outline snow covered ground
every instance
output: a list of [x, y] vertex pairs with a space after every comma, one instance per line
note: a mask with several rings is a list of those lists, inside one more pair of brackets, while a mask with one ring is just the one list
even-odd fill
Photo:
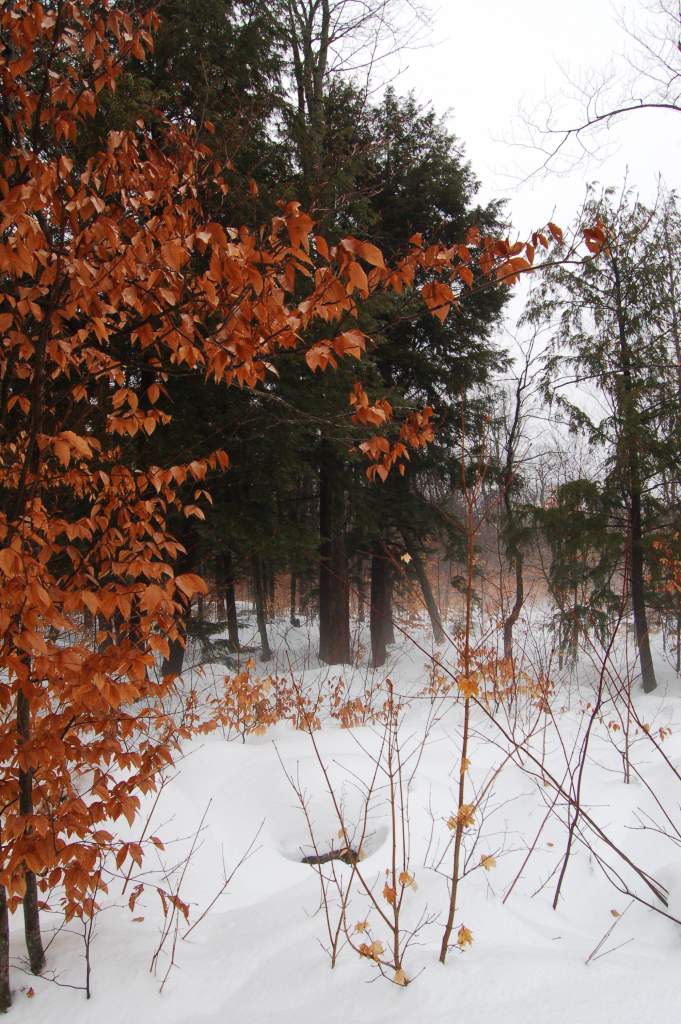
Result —
[[[402, 706], [399, 728], [405, 819], [396, 823], [398, 857], [406, 841], [411, 884], [404, 891], [401, 920], [405, 935], [418, 928], [402, 964], [410, 983], [404, 988], [381, 976], [374, 962], [346, 945], [331, 971], [319, 868], [300, 862], [313, 851], [308, 825], [291, 781], [304, 797], [318, 852], [343, 845], [329, 781], [346, 828], [357, 843], [366, 820], [359, 871], [388, 917], [392, 909], [382, 894], [392, 857], [393, 829], [385, 775], [385, 729], [379, 722], [348, 730], [320, 712], [322, 726], [313, 736], [282, 721], [261, 735], [226, 738], [221, 729], [189, 743], [156, 804], [147, 833], [161, 837], [166, 849], [151, 847], [124, 891], [121, 879], [113, 880], [94, 925], [91, 947], [91, 1000], [69, 986], [84, 986], [85, 968], [81, 925], [52, 930], [56, 916], [44, 915], [49, 980], [24, 974], [20, 920], [12, 922], [14, 1020], [112, 1023], [129, 1020], [185, 1024], [238, 1020], [250, 1024], [448, 1023], [627, 1024], [677, 1020], [681, 1011], [681, 925], [617, 890], [612, 881], [664, 910], [632, 863], [668, 890], [668, 914], [681, 920], [681, 844], [669, 837], [681, 822], [681, 682], [659, 656], [660, 687], [652, 696], [635, 693], [635, 708], [649, 735], [630, 720], [631, 782], [624, 782], [623, 704], [607, 702], [591, 727], [581, 780], [581, 803], [590, 819], [579, 821], [557, 908], [551, 908], [565, 853], [571, 809], [549, 780], [575, 786], [599, 673], [598, 657], [584, 658], [576, 674], [555, 675], [549, 711], [538, 708], [536, 694], [521, 694], [512, 705], [473, 709], [465, 800], [477, 803], [474, 826], [466, 830], [453, 942], [461, 925], [472, 932], [473, 943], [451, 948], [445, 967], [438, 962], [452, 861], [450, 817], [457, 809], [463, 701], [425, 693], [432, 675], [425, 631], [392, 647], [390, 664], [375, 674], [365, 665], [342, 673], [353, 695], [391, 679]], [[316, 663], [314, 629], [278, 627], [276, 672], [291, 673], [304, 693], [324, 691], [340, 673]], [[388, 948], [391, 936], [350, 865], [335, 859], [321, 871], [353, 886], [345, 917], [355, 944], [363, 938], [354, 925], [367, 921], [370, 935]], [[169, 908], [166, 918], [156, 887], [175, 893], [189, 906], [189, 922]], [[213, 664], [199, 680], [201, 687], [221, 686], [226, 668]], [[250, 854], [204, 918], [230, 871], [250, 846]], [[138, 838], [154, 801], [149, 799], [130, 835]], [[453, 647], [438, 651], [443, 664], [457, 669]], [[523, 645], [536, 653], [541, 645], [536, 629]], [[131, 912], [127, 900], [140, 882], [146, 883]], [[334, 926], [339, 912], [330, 889], [329, 918]], [[169, 932], [151, 972], [150, 965], [168, 922]], [[617, 689], [615, 665], [606, 674], [610, 693]], [[368, 799], [366, 788], [378, 761], [378, 779]]]

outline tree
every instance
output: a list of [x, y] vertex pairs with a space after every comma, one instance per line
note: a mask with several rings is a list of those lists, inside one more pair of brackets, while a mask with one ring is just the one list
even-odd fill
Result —
[[[207, 220], [201, 196], [223, 194], [229, 187], [206, 147], [168, 123], [161, 138], [141, 121], [133, 130], [109, 132], [106, 147], [79, 166], [70, 154], [81, 128], [96, 113], [99, 95], [113, 89], [129, 54], [143, 61], [156, 16], [97, 0], [61, 3], [53, 8], [20, 0], [2, 14], [2, 173], [0, 179], [1, 370], [0, 501], [0, 644], [3, 772], [0, 781], [3, 811], [0, 880], [3, 913], [23, 902], [31, 968], [39, 972], [44, 960], [38, 917], [38, 890], [62, 884], [66, 917], [92, 914], [107, 853], [140, 858], [137, 845], [119, 844], [101, 822], [135, 815], [140, 793], [151, 789], [183, 732], [161, 709], [173, 677], [155, 674], [155, 655], [170, 656], [169, 643], [180, 638], [187, 600], [206, 586], [197, 576], [175, 570], [182, 546], [167, 528], [171, 513], [202, 518], [206, 475], [227, 467], [222, 449], [184, 465], [138, 466], [135, 440], [168, 424], [171, 415], [161, 408], [168, 375], [182, 369], [253, 389], [264, 377], [272, 351], [298, 346], [299, 332], [318, 319], [329, 329], [354, 309], [351, 280], [357, 255], [379, 265], [371, 286], [403, 284], [414, 276], [408, 262], [390, 271], [373, 252], [350, 239], [332, 255], [320, 237], [311, 256], [310, 221], [293, 202], [258, 236]], [[343, 332], [307, 350], [313, 368], [363, 348], [363, 335]], [[99, 616], [98, 645], [93, 651], [79, 627], [85, 613]], [[305, 301], [291, 301], [301, 271], [310, 276]], [[381, 460], [394, 464], [402, 455], [388, 443]], [[77, 788], [85, 772], [93, 779], [85, 793]], [[139, 380], [151, 381], [140, 401]]]
[[503, 632], [503, 655], [506, 660], [513, 657], [513, 632], [525, 602], [525, 579], [524, 575], [525, 551], [529, 530], [527, 507], [523, 507], [522, 496], [524, 482], [522, 473], [528, 454], [527, 424], [530, 403], [538, 388], [536, 360], [533, 356], [533, 343], [529, 343], [523, 353], [522, 364], [511, 385], [511, 395], [503, 397], [497, 423], [498, 449], [496, 455], [500, 502], [499, 533], [505, 556], [513, 572], [514, 582], [513, 604], [507, 610], [502, 586], [502, 605], [504, 609]]
[[[660, 329], [660, 318], [670, 298], [663, 298], [666, 265], [660, 258], [660, 233], [657, 215], [624, 193], [617, 202], [611, 190], [598, 197], [591, 197], [586, 205], [586, 217], [600, 218], [601, 227], [589, 236], [598, 257], [588, 257], [574, 268], [562, 267], [549, 274], [531, 301], [527, 317], [533, 324], [551, 324], [552, 340], [546, 378], [548, 394], [568, 411], [574, 426], [584, 429], [593, 442], [606, 446], [607, 462], [605, 493], [618, 527], [626, 533], [626, 572], [629, 582], [644, 689], [649, 692], [656, 684], [650, 648], [646, 603], [646, 565], [650, 558], [649, 544], [655, 527], [660, 475], [679, 461], [677, 443], [660, 445], [660, 430], [671, 396], [662, 394], [660, 385], [673, 361], [667, 332]], [[604, 405], [586, 404], [566, 389], [572, 383], [592, 383]], [[624, 523], [616, 520], [624, 497]]]
[[292, 133], [300, 165], [304, 197], [311, 206], [316, 206], [327, 181], [328, 166], [324, 159], [324, 148], [328, 138], [325, 106], [330, 83], [351, 79], [357, 83], [360, 72], [364, 74], [365, 84], [358, 92], [366, 105], [371, 74], [378, 63], [411, 43], [417, 34], [417, 25], [425, 20], [423, 12], [413, 0], [312, 0], [279, 0], [283, 27], [288, 47], [294, 94], [290, 117]]
[[603, 129], [608, 129], [625, 117], [638, 116], [644, 111], [659, 110], [671, 113], [681, 113], [681, 91], [679, 87], [681, 68], [681, 11], [676, 0], [650, 0], [641, 6], [648, 18], [644, 26], [629, 24], [622, 18], [619, 25], [633, 43], [633, 52], [622, 60], [620, 66], [607, 72], [599, 78], [595, 74], [575, 90], [579, 111], [571, 120], [557, 117], [550, 106], [544, 125], [539, 124], [537, 118], [529, 125], [533, 146], [544, 155], [543, 169], [547, 169], [569, 154], [571, 143], [575, 144], [579, 155], [589, 152], [590, 140]]
[[[157, 17], [108, 0], [65, 0], [54, 6], [19, 0], [2, 12], [0, 215], [0, 601], [1, 801], [0, 900], [0, 997], [8, 1002], [6, 911], [23, 904], [32, 970], [43, 966], [37, 892], [61, 884], [66, 918], [93, 914], [107, 856], [140, 862], [140, 844], [120, 842], [102, 823], [135, 816], [141, 793], [149, 792], [196, 720], [177, 721], [163, 711], [174, 677], [157, 672], [157, 659], [171, 657], [170, 643], [182, 640], [188, 603], [207, 586], [196, 574], [179, 570], [186, 549], [171, 529], [172, 522], [204, 518], [207, 477], [225, 471], [229, 459], [222, 449], [178, 463], [151, 464], [142, 448], [173, 422], [167, 406], [168, 379], [179, 373], [235, 390], [263, 387], [276, 354], [301, 348], [310, 371], [324, 370], [366, 350], [367, 340], [356, 321], [356, 292], [411, 289], [420, 267], [447, 278], [420, 289], [427, 305], [441, 314], [459, 299], [474, 252], [489, 276], [507, 279], [517, 273], [517, 256], [508, 243], [475, 234], [458, 248], [425, 247], [415, 240], [405, 257], [387, 266], [377, 247], [348, 236], [331, 248], [296, 202], [285, 203], [272, 222], [258, 231], [222, 225], [211, 216], [229, 187], [228, 175], [194, 134], [167, 122], [108, 132], [105, 147], [82, 161], [76, 145], [131, 56], [144, 61]], [[370, 436], [362, 445], [369, 477], [383, 479], [433, 433], [427, 409], [404, 417], [393, 438], [371, 432], [391, 419], [388, 410], [359, 387], [353, 394], [354, 420]], [[81, 628], [85, 615], [98, 616], [97, 642], [94, 646]]]
[[[407, 570], [421, 590], [436, 642], [441, 642], [445, 633], [428, 576], [426, 555], [433, 543], [454, 537], [441, 503], [432, 503], [428, 495], [443, 479], [459, 486], [460, 431], [480, 433], [492, 371], [500, 369], [506, 359], [492, 340], [507, 296], [504, 287], [479, 287], [484, 277], [474, 259], [467, 269], [474, 290], [465, 306], [449, 316], [427, 316], [410, 295], [379, 295], [365, 303], [363, 323], [375, 342], [366, 365], [372, 372], [372, 389], [379, 385], [387, 399], [398, 408], [403, 404], [427, 405], [433, 409], [438, 428], [431, 443], [414, 456], [404, 478], [390, 480], [372, 500], [380, 506], [374, 517], [380, 528], [375, 540], [382, 544], [398, 537], [410, 556]], [[430, 239], [452, 246], [474, 225], [492, 231], [499, 230], [501, 210], [496, 202], [480, 208], [475, 202], [479, 184], [465, 156], [463, 146], [429, 106], [420, 106], [412, 95], [400, 98], [389, 88], [381, 101], [371, 112], [371, 136], [376, 140], [357, 181], [367, 198], [372, 236], [386, 254], [398, 254], [406, 236], [423, 229]], [[421, 278], [423, 286], [432, 285], [425, 271]]]
[[[287, 120], [300, 171], [298, 192], [318, 214], [324, 230], [333, 237], [347, 230], [371, 235], [370, 213], [366, 201], [367, 193], [358, 179], [362, 174], [362, 166], [373, 148], [366, 90], [350, 84], [346, 79], [366, 61], [367, 81], [375, 60], [382, 55], [384, 39], [389, 39], [388, 52], [402, 44], [397, 26], [399, 12], [412, 5], [398, 0], [361, 0], [349, 4], [342, 0], [282, 0], [294, 91]], [[331, 665], [350, 661], [349, 572], [346, 527], [349, 480], [345, 444], [326, 436], [318, 445], [316, 456], [318, 467], [320, 558], [319, 567], [320, 658]], [[340, 404], [344, 399], [340, 387], [335, 393]], [[402, 244], [408, 236], [403, 232]]]
[[[325, 84], [317, 200], [330, 233], [362, 230], [389, 257], [397, 258], [420, 226], [428, 240], [452, 247], [474, 223], [491, 232], [499, 228], [499, 206], [475, 207], [477, 184], [459, 143], [430, 109], [420, 107], [412, 97], [400, 98], [390, 89], [378, 105], [368, 105], [363, 94], [344, 81], [332, 80]], [[474, 288], [465, 306], [452, 317], [429, 315], [415, 293], [365, 295], [359, 290], [359, 321], [372, 340], [359, 373], [365, 386], [396, 410], [407, 413], [425, 405], [433, 409], [440, 425], [440, 443], [429, 447], [426, 461], [429, 472], [447, 473], [460, 423], [458, 405], [462, 391], [468, 392], [468, 426], [472, 426], [481, 404], [472, 398], [471, 389], [482, 389], [491, 371], [503, 359], [490, 340], [505, 299], [503, 287]], [[424, 570], [418, 574], [439, 636], [442, 629], [419, 550], [424, 551], [440, 520], [417, 496], [419, 467], [426, 469], [422, 456], [409, 470], [413, 486], [405, 490], [395, 480], [377, 495], [367, 496], [347, 454], [353, 440], [343, 423], [330, 424], [316, 455], [320, 469], [322, 559], [320, 569], [321, 657], [349, 658], [348, 559], [360, 537], [364, 556], [394, 542], [406, 525], [414, 568]], [[288, 396], [302, 409], [342, 408], [350, 382], [347, 371], [317, 384], [301, 377], [302, 390]], [[421, 271], [418, 282], [432, 297], [431, 308], [439, 308], [435, 267]], [[464, 273], [471, 285], [483, 278], [474, 259]], [[380, 569], [381, 557], [371, 555], [373, 567]]]

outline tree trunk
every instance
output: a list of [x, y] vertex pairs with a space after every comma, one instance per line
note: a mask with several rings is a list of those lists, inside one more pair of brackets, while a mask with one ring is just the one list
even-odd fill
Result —
[[98, 644], [98, 652], [102, 653], [108, 649], [113, 643], [119, 643], [121, 639], [121, 633], [122, 617], [120, 611], [116, 610], [110, 619], [106, 619], [102, 615], [98, 615], [96, 620], [97, 626], [97, 631], [109, 634]]
[[343, 481], [339, 461], [328, 445], [323, 444], [321, 456], [319, 505], [320, 523], [319, 609], [320, 623], [320, 636], [319, 659], [331, 665], [350, 663], [350, 650], [349, 586], [344, 526], [345, 500]]
[[239, 642], [238, 619], [236, 606], [235, 585], [232, 553], [228, 549], [222, 557], [223, 589], [226, 611], [228, 638], [228, 644], [231, 651], [238, 653], [240, 646]]
[[407, 551], [410, 557], [412, 566], [420, 586], [426, 608], [430, 619], [434, 644], [442, 644], [446, 638], [439, 609], [432, 590], [425, 565], [421, 557], [414, 539], [408, 532], [404, 531], [403, 537]]
[[314, 589], [316, 581], [314, 574], [302, 571], [299, 576], [299, 600], [298, 605], [302, 615], [307, 617], [309, 614], [309, 609], [311, 593]]
[[646, 693], [652, 692], [657, 686], [651, 652], [645, 603], [643, 542], [640, 457], [638, 438], [638, 415], [631, 369], [631, 356], [619, 269], [617, 261], [614, 257], [612, 263], [615, 282], [615, 289], [622, 383], [616, 392], [618, 408], [623, 424], [624, 459], [630, 508], [630, 528], [629, 532], [631, 596], [636, 638], [639, 655], [643, 688]]
[[290, 613], [289, 617], [290, 625], [296, 627], [300, 626], [300, 621], [296, 614], [297, 594], [297, 576], [295, 572], [291, 571], [290, 582]]
[[517, 381], [513, 415], [509, 425], [505, 445], [506, 454], [502, 486], [506, 523], [505, 521], [506, 554], [514, 569], [515, 579], [515, 595], [514, 604], [503, 625], [503, 643], [504, 659], [511, 660], [513, 655], [513, 630], [524, 604], [524, 559], [518, 534], [518, 526], [512, 496], [512, 492], [516, 471], [516, 461], [517, 449], [521, 427], [523, 398], [529, 372], [529, 362], [526, 358], [525, 366]]
[[0, 1013], [6, 1013], [11, 1005], [11, 994], [9, 978], [9, 924], [6, 891], [5, 886], [0, 886]]
[[395, 577], [392, 567], [389, 560], [386, 565], [386, 609], [385, 622], [386, 644], [390, 645], [395, 643], [393, 604]]
[[504, 622], [503, 631], [503, 647], [505, 659], [511, 659], [513, 655], [513, 629], [518, 619], [524, 603], [524, 589], [523, 558], [521, 553], [517, 548], [514, 556], [516, 592], [514, 605]]
[[363, 624], [365, 621], [365, 612], [366, 598], [365, 583], [364, 562], [363, 558], [358, 559], [357, 576], [357, 616], [358, 622]]
[[161, 671], [162, 677], [170, 676], [175, 677], [182, 675], [184, 663], [186, 638], [184, 642], [179, 638], [173, 638], [169, 644], [169, 652], [168, 656], [164, 658]]
[[[324, 90], [331, 32], [331, 11], [329, 0], [322, 0], [308, 7], [301, 18], [299, 7], [288, 0], [288, 39], [292, 52], [293, 75], [297, 97], [297, 109], [293, 127], [302, 171], [302, 196], [308, 207], [323, 178], [322, 157], [325, 131], [324, 116]], [[321, 7], [321, 20], [316, 22], [315, 13]]]
[[374, 668], [380, 667], [385, 663], [387, 655], [387, 635], [386, 624], [388, 592], [387, 567], [385, 556], [381, 544], [377, 543], [372, 554], [371, 563], [370, 618], [371, 653], [371, 663]]
[[[40, 974], [45, 964], [45, 958], [40, 928], [40, 917], [38, 905], [38, 894], [36, 877], [34, 871], [25, 868], [25, 891], [23, 899], [23, 910], [26, 942], [31, 970], [34, 974]], [[19, 811], [22, 816], [29, 816], [33, 814], [33, 769], [26, 771], [19, 769]], [[24, 692], [20, 690], [17, 697], [17, 727], [22, 747], [30, 738], [30, 704]]]
[[657, 685], [650, 647], [644, 587], [644, 567], [641, 514], [641, 493], [631, 493], [631, 523], [630, 532], [631, 538], [630, 567], [631, 593], [634, 622], [644, 692], [649, 693], [655, 690]]
[[252, 571], [256, 612], [256, 618], [261, 641], [261, 657], [263, 661], [268, 661], [272, 659], [272, 654], [267, 633], [266, 622], [265, 599], [265, 587], [263, 577], [263, 572], [262, 563], [259, 557], [254, 555], [252, 558]]
[[[198, 621], [202, 626], [205, 621], [205, 597], [203, 593], [199, 593], [197, 596], [197, 615]], [[203, 577], [205, 571], [203, 565], [200, 566], [199, 574]]]
[[[186, 599], [183, 595], [179, 595], [182, 601], [184, 609], [181, 622], [178, 623], [179, 635], [169, 642], [169, 653], [163, 662], [161, 671], [163, 676], [180, 676], [183, 670], [187, 639], [186, 628], [186, 620], [190, 617], [191, 601]], [[190, 520], [184, 518], [181, 523], [178, 533], [178, 538], [185, 550], [177, 559], [175, 571], [178, 575], [194, 571], [198, 562], [198, 539], [195, 527]]]
[[276, 576], [272, 569], [270, 562], [263, 564], [263, 587], [265, 594], [265, 605], [266, 619], [272, 621], [275, 616], [275, 606]]

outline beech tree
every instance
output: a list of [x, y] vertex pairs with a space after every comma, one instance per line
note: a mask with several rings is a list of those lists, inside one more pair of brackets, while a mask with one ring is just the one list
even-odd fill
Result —
[[[22, 905], [31, 969], [39, 973], [44, 963], [39, 914], [42, 894], [58, 889], [66, 919], [91, 917], [107, 884], [106, 861], [141, 863], [144, 849], [110, 831], [121, 817], [133, 822], [142, 795], [152, 790], [180, 744], [200, 723], [191, 714], [180, 720], [168, 712], [191, 599], [208, 588], [193, 570], [194, 521], [205, 521], [211, 480], [228, 470], [226, 450], [183, 453], [154, 443], [173, 428], [172, 379], [221, 389], [231, 397], [276, 389], [275, 359], [297, 352], [308, 374], [324, 373], [365, 357], [369, 341], [360, 321], [359, 303], [378, 291], [413, 294], [441, 321], [464, 300], [476, 278], [510, 283], [533, 266], [536, 248], [550, 246], [543, 233], [517, 244], [471, 227], [455, 245], [428, 244], [414, 234], [402, 255], [387, 262], [376, 244], [347, 235], [330, 244], [295, 200], [282, 200], [278, 214], [258, 229], [219, 217], [232, 183], [230, 169], [217, 161], [195, 126], [158, 117], [103, 134], [97, 113], [116, 88], [130, 59], [145, 62], [157, 23], [156, 13], [114, 0], [16, 1], [0, 15], [0, 698], [4, 712], [0, 730], [0, 1007], [10, 1004], [7, 915]], [[399, 410], [355, 380], [345, 409], [368, 480], [384, 482], [433, 438], [433, 410], [429, 405]], [[88, 616], [97, 622], [94, 639], [82, 626]]]
[[[141, 861], [140, 844], [122, 842], [102, 824], [133, 816], [193, 722], [179, 722], [164, 709], [175, 679], [157, 668], [181, 639], [188, 602], [207, 588], [201, 577], [181, 569], [186, 549], [170, 524], [205, 517], [207, 478], [228, 468], [228, 455], [222, 448], [182, 463], [148, 464], [137, 443], [172, 423], [167, 384], [177, 371], [243, 390], [263, 386], [276, 353], [302, 348], [309, 371], [321, 371], [365, 352], [367, 338], [356, 322], [357, 298], [380, 288], [399, 291], [412, 288], [421, 269], [432, 278], [420, 291], [428, 308], [442, 316], [466, 291], [472, 254], [490, 277], [508, 281], [531, 264], [535, 249], [471, 232], [466, 245], [426, 247], [415, 237], [405, 256], [388, 267], [376, 246], [349, 236], [330, 247], [295, 201], [282, 204], [280, 213], [259, 231], [222, 225], [211, 216], [229, 189], [229, 177], [194, 133], [167, 122], [108, 132], [105, 148], [78, 162], [73, 159], [80, 132], [90, 128], [101, 98], [114, 89], [129, 56], [144, 61], [158, 19], [135, 5], [96, 0], [64, 0], [52, 5], [19, 0], [2, 11], [0, 213], [0, 425], [0, 697], [4, 711], [1, 730], [0, 1000], [9, 1004], [6, 913], [23, 904], [31, 968], [39, 973], [44, 960], [39, 921], [39, 893], [60, 886], [66, 918], [93, 914], [98, 893], [106, 892], [105, 859]], [[384, 479], [433, 436], [431, 409], [412, 411], [401, 420], [392, 439], [373, 430], [391, 421], [391, 408], [356, 384], [348, 412], [367, 437], [360, 445], [370, 478]], [[80, 628], [87, 615], [98, 617], [96, 644]]]
[[[148, 791], [178, 740], [177, 725], [163, 715], [161, 699], [173, 680], [155, 676], [155, 654], [169, 657], [171, 641], [178, 639], [187, 597], [206, 588], [198, 577], [174, 569], [182, 547], [166, 528], [170, 511], [201, 518], [205, 476], [228, 465], [223, 450], [185, 464], [136, 468], [124, 439], [152, 433], [171, 418], [161, 407], [168, 370], [185, 366], [225, 383], [253, 387], [266, 375], [266, 358], [274, 349], [298, 345], [299, 331], [318, 317], [329, 326], [355, 306], [349, 281], [356, 254], [380, 265], [374, 284], [389, 277], [377, 253], [349, 240], [333, 257], [320, 238], [315, 245], [317, 268], [305, 300], [287, 305], [299, 272], [309, 273], [311, 220], [292, 202], [261, 237], [205, 220], [200, 196], [209, 188], [220, 194], [229, 188], [204, 146], [167, 123], [161, 145], [141, 121], [132, 132], [109, 132], [106, 147], [79, 169], [68, 154], [82, 124], [96, 113], [98, 94], [113, 89], [127, 54], [143, 60], [156, 19], [119, 4], [84, 0], [50, 6], [20, 2], [3, 12], [1, 232], [2, 432], [0, 447], [1, 691], [6, 714], [2, 730], [2, 906], [5, 912], [23, 903], [31, 968], [40, 972], [44, 961], [38, 919], [38, 890], [63, 884], [66, 917], [93, 912], [95, 893], [104, 891], [103, 857], [116, 843], [101, 821], [134, 816], [141, 792]], [[311, 366], [322, 365], [365, 346], [361, 332], [343, 332], [307, 352]], [[101, 622], [95, 651], [80, 637], [79, 619], [88, 612]], [[132, 383], [143, 367], [152, 371], [143, 403]], [[417, 424], [404, 424], [406, 442], [420, 443]], [[394, 271], [394, 284], [413, 278], [408, 264]], [[397, 462], [403, 454], [389, 445], [381, 457]], [[118, 845], [119, 855], [140, 857], [139, 849]], [[180, 487], [193, 480], [189, 501], [180, 497]], [[78, 787], [86, 772], [92, 780], [84, 793]]]

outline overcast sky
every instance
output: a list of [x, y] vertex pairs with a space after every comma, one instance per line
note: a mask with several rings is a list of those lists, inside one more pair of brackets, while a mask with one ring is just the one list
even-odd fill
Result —
[[617, 22], [622, 17], [648, 39], [644, 0], [525, 0], [520, 4], [509, 0], [444, 0], [435, 11], [429, 45], [401, 56], [407, 66], [395, 84], [400, 93], [412, 88], [423, 102], [431, 101], [439, 113], [447, 114], [449, 127], [464, 142], [469, 159], [483, 186], [482, 198], [508, 197], [513, 222], [522, 236], [552, 217], [566, 227], [580, 206], [587, 180], [620, 186], [626, 177], [644, 201], [653, 200], [660, 171], [669, 187], [681, 187], [680, 150], [681, 114], [667, 111], [643, 111], [618, 119], [609, 129], [589, 138], [590, 144], [600, 152], [601, 160], [584, 160], [563, 174], [535, 175], [522, 186], [517, 183], [541, 165], [542, 155], [511, 143], [527, 136], [521, 110], [534, 111], [546, 100], [567, 112], [563, 123], [570, 123], [574, 90], [569, 80], [583, 84], [614, 71], [616, 83], [625, 84], [630, 73], [625, 56], [634, 52], [634, 45]]

